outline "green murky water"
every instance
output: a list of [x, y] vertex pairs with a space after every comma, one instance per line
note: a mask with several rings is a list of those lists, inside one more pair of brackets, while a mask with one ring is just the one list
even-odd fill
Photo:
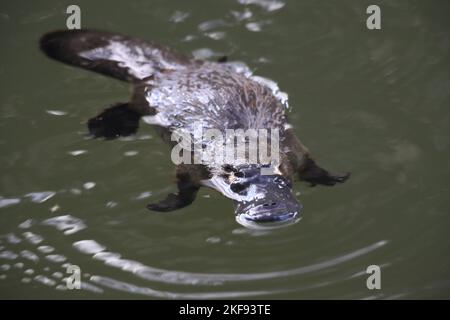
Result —
[[[304, 206], [302, 221], [287, 228], [264, 232], [250, 231], [235, 223], [231, 201], [205, 188], [192, 206], [171, 214], [156, 214], [145, 209], [146, 204], [174, 190], [169, 150], [148, 126], [143, 126], [136, 137], [119, 141], [88, 140], [84, 121], [110, 104], [127, 100], [131, 89], [125, 84], [48, 60], [38, 51], [37, 39], [49, 30], [65, 27], [67, 1], [13, 1], [0, 4], [1, 61], [0, 66], [0, 165], [0, 298], [294, 298], [450, 298], [449, 216], [450, 80], [449, 1], [213, 1], [141, 1], [77, 1], [82, 13], [82, 26], [120, 32], [161, 42], [184, 53], [216, 57], [227, 53], [232, 60], [244, 60], [257, 74], [273, 79], [290, 95], [290, 117], [296, 131], [324, 167], [339, 171], [350, 171], [354, 174], [347, 184], [332, 188], [294, 185]], [[66, 263], [81, 267], [82, 290], [66, 290]], [[378, 4], [382, 11], [382, 29], [373, 31], [366, 29], [367, 5]], [[381, 290], [367, 290], [365, 269], [372, 264], [381, 266]]]

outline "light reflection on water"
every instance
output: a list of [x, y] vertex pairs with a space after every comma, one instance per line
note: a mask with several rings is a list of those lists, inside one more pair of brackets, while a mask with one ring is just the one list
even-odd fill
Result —
[[[115, 268], [141, 279], [152, 282], [156, 285], [163, 283], [174, 284], [178, 286], [191, 286], [193, 291], [198, 286], [210, 287], [207, 292], [192, 292], [186, 293], [156, 290], [150, 287], [137, 285], [126, 281], [96, 274], [84, 274], [81, 289], [94, 293], [102, 293], [106, 289], [110, 289], [157, 298], [210, 299], [233, 298], [283, 294], [287, 292], [298, 291], [321, 287], [332, 284], [334, 282], [323, 282], [309, 286], [285, 289], [281, 288], [269, 288], [265, 290], [245, 291], [226, 291], [218, 289], [229, 282], [242, 282], [271, 280], [284, 277], [292, 277], [316, 272], [345, 263], [385, 246], [389, 242], [384, 240], [318, 263], [286, 270], [258, 273], [198, 273], [168, 270], [145, 265], [137, 261], [122, 258], [122, 254], [106, 250], [108, 248], [94, 240], [79, 240], [72, 243], [73, 247], [78, 251], [89, 256], [95, 260], [101, 261], [108, 267]], [[57, 253], [59, 249], [46, 244], [46, 240], [40, 235], [31, 231], [33, 227], [27, 225], [24, 229], [23, 224], [17, 228], [16, 232], [0, 236], [1, 244], [0, 258], [8, 263], [0, 264], [1, 278], [5, 279], [10, 271], [22, 273], [21, 283], [28, 283], [33, 281], [58, 290], [66, 290], [66, 269], [69, 264], [79, 265], [83, 269], [83, 265], [75, 260], [70, 261], [66, 256]], [[82, 230], [88, 228], [83, 221], [70, 215], [52, 217], [41, 222], [35, 221], [34, 226], [41, 225], [51, 226], [66, 236], [70, 236]], [[365, 275], [365, 271], [351, 275], [351, 278]], [[28, 249], [22, 250], [16, 248], [19, 244], [22, 248], [25, 242]], [[42, 271], [46, 274], [37, 274], [38, 270]], [[50, 260], [51, 264], [45, 262]]]

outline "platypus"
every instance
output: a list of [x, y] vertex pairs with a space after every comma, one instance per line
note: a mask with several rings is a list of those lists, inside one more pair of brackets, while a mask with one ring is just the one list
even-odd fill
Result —
[[131, 101], [112, 105], [88, 121], [88, 131], [93, 137], [111, 139], [136, 133], [141, 119], [153, 125], [165, 141], [172, 145], [171, 133], [180, 129], [192, 133], [195, 129], [193, 124], [200, 121], [205, 127], [218, 129], [223, 132], [227, 129], [277, 129], [279, 133], [279, 161], [270, 174], [261, 174], [261, 168], [268, 165], [259, 163], [181, 163], [176, 166], [176, 179], [178, 192], [169, 194], [165, 199], [147, 206], [151, 211], [166, 212], [182, 208], [193, 202], [200, 187], [205, 186], [215, 189], [234, 202], [236, 220], [245, 226], [266, 225], [283, 225], [298, 221], [302, 207], [292, 193], [293, 183], [295, 178], [317, 185], [332, 186], [347, 180], [349, 173], [342, 174], [332, 173], [320, 167], [312, 157], [309, 151], [296, 136], [287, 118], [287, 95], [282, 93], [274, 82], [253, 75], [246, 65], [228, 62], [226, 57], [213, 61], [205, 61], [187, 57], [158, 44], [119, 34], [86, 29], [56, 31], [45, 34], [40, 41], [40, 46], [47, 56], [62, 62], [131, 83], [134, 87]]

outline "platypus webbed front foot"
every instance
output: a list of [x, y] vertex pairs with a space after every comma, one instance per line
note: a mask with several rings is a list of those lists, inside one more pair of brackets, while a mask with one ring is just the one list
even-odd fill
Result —
[[197, 190], [194, 190], [189, 195], [186, 191], [182, 193], [172, 193], [168, 195], [165, 199], [157, 203], [153, 203], [146, 205], [149, 210], [160, 212], [168, 212], [183, 208], [190, 204], [194, 201]]
[[88, 120], [88, 129], [90, 134], [97, 138], [113, 139], [122, 136], [126, 136], [134, 134], [137, 132], [141, 115], [131, 109], [128, 103], [120, 103], [106, 109], [98, 115]]
[[200, 187], [192, 178], [191, 173], [187, 171], [187, 167], [183, 166], [178, 166], [176, 175], [178, 191], [177, 193], [171, 193], [163, 200], [159, 202], [155, 203], [148, 204], [147, 207], [150, 210], [160, 212], [168, 212], [183, 208], [191, 204], [195, 199], [198, 191]]
[[318, 166], [312, 159], [308, 159], [306, 164], [303, 168], [299, 173], [300, 180], [309, 182], [313, 186], [318, 185], [333, 186], [338, 183], [342, 183], [346, 181], [350, 177], [350, 173], [341, 174], [335, 173], [331, 173], [324, 169]]

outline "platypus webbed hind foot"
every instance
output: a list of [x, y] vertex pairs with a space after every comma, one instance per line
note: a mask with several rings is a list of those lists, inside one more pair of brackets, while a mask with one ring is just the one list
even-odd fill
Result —
[[314, 160], [308, 159], [306, 164], [303, 168], [299, 173], [300, 180], [309, 182], [313, 186], [318, 185], [333, 186], [338, 183], [342, 183], [346, 181], [350, 177], [350, 173], [340, 174], [335, 173], [331, 173], [317, 165]]
[[130, 108], [128, 103], [120, 103], [106, 109], [98, 115], [88, 120], [88, 129], [90, 134], [97, 138], [113, 139], [122, 136], [126, 136], [134, 134], [137, 132], [141, 115]]

